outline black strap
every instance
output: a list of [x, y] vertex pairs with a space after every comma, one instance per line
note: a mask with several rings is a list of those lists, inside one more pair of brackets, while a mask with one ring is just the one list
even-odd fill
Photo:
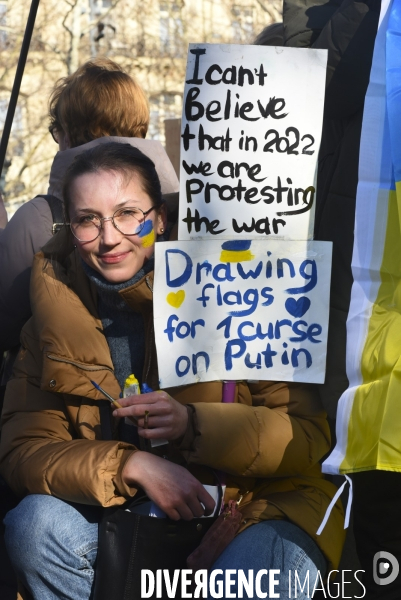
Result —
[[101, 432], [102, 440], [113, 440], [112, 425], [112, 419], [110, 407], [110, 402], [107, 400], [100, 400], [95, 402], [98, 406], [100, 415], [100, 420]]
[[52, 214], [53, 223], [52, 230], [52, 234], [55, 235], [64, 225], [64, 217], [63, 204], [61, 200], [55, 196], [51, 195], [46, 195], [42, 194], [36, 197], [41, 197], [45, 199], [48, 203]]

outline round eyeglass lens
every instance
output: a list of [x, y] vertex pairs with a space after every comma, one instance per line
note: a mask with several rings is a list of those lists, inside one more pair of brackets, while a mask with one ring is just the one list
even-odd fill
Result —
[[51, 127], [50, 129], [49, 127], [49, 131], [55, 143], [59, 144], [59, 135], [57, 130], [55, 127]]
[[123, 209], [116, 212], [113, 217], [114, 223], [116, 227], [119, 231], [125, 235], [134, 235], [140, 233], [144, 225], [145, 219], [144, 212], [140, 209]]
[[88, 216], [76, 218], [70, 223], [70, 227], [73, 234], [79, 241], [86, 242], [92, 241], [97, 238], [100, 232], [101, 228], [101, 222], [99, 218], [93, 215], [88, 215]]
[[115, 228], [125, 235], [138, 235], [143, 228], [145, 221], [145, 213], [140, 209], [125, 209], [117, 210], [113, 217], [105, 218], [101, 218], [96, 215], [86, 215], [73, 219], [70, 225], [73, 234], [80, 242], [89, 242], [95, 240], [99, 235], [104, 221], [111, 219]]

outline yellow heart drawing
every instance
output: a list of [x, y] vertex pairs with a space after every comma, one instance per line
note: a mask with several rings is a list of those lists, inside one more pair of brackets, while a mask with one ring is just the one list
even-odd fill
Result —
[[185, 292], [184, 290], [180, 290], [176, 293], [172, 292], [168, 294], [166, 299], [169, 304], [173, 307], [175, 308], [179, 308], [183, 302], [185, 298]]

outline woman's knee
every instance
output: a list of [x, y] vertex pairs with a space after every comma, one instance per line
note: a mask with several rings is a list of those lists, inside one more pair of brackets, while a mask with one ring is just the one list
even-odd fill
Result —
[[278, 589], [276, 589], [281, 595], [293, 591], [298, 582], [297, 597], [294, 593], [292, 597], [304, 598], [308, 597], [299, 590], [307, 579], [312, 590], [316, 579], [320, 577], [324, 579], [326, 568], [326, 561], [316, 544], [309, 535], [293, 524], [287, 521], [275, 521], [271, 520], [259, 523], [250, 527], [236, 537], [217, 560], [211, 569], [222, 569], [220, 570], [233, 569], [239, 576], [239, 570], [247, 576], [250, 572], [264, 574], [260, 581], [261, 588], [264, 593], [268, 591], [270, 583], [269, 573], [276, 572]]
[[299, 572], [303, 570], [319, 571], [323, 578], [327, 567], [326, 560], [314, 540], [302, 529], [290, 522], [283, 520], [277, 520], [275, 521], [266, 521], [264, 522], [275, 534], [282, 550], [282, 560], [286, 570]]
[[[42, 495], [29, 495], [20, 502], [17, 507], [8, 513], [4, 521], [5, 525], [5, 542], [11, 559], [16, 569], [21, 568], [36, 571], [45, 563], [54, 560], [59, 563], [71, 562], [70, 556], [82, 557], [97, 547], [97, 516], [96, 507], [83, 507], [72, 505], [52, 496]], [[94, 509], [87, 516], [88, 508]]]
[[247, 568], [274, 569], [301, 569], [305, 562], [310, 560], [316, 563], [317, 567], [325, 570], [325, 560], [316, 544], [308, 534], [290, 522], [282, 520], [268, 520], [249, 527], [235, 538], [217, 561], [217, 563], [227, 562], [227, 564], [235, 562], [239, 568], [241, 564], [246, 564]]
[[43, 541], [58, 534], [53, 530], [60, 524], [59, 517], [61, 512], [57, 509], [58, 505], [61, 501], [51, 496], [41, 495], [29, 495], [22, 500], [14, 509], [8, 512], [4, 520], [5, 528], [5, 542], [9, 553], [12, 559], [14, 564], [19, 562], [23, 563], [25, 567], [29, 563], [43, 560], [41, 555], [46, 545]]

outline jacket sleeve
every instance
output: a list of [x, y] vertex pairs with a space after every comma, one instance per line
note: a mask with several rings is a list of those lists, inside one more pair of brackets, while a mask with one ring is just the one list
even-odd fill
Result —
[[309, 48], [315, 43], [325, 26], [330, 20], [333, 15], [341, 5], [341, 0], [283, 0], [283, 7], [284, 45], [290, 47]]
[[29, 295], [30, 276], [33, 257], [50, 238], [52, 229], [52, 218], [50, 209], [46, 200], [42, 198], [35, 198], [18, 209], [4, 230], [0, 232], [0, 353], [19, 344], [21, 328], [31, 315]]
[[194, 435], [191, 440], [185, 437], [187, 445], [180, 448], [189, 463], [203, 464], [236, 475], [251, 477], [281, 477], [302, 474], [318, 462], [330, 448], [330, 435], [325, 413], [321, 407], [314, 388], [304, 384], [277, 382], [261, 382], [248, 387], [242, 385], [243, 392], [239, 402], [231, 404], [213, 403], [198, 403], [191, 405], [194, 412], [193, 419]]
[[[100, 426], [90, 427], [86, 421], [93, 420], [93, 414], [99, 411], [96, 401], [89, 401], [80, 397], [48, 392], [40, 389], [40, 366], [35, 353], [23, 347], [14, 366], [14, 376], [7, 385], [2, 418], [2, 429], [0, 449], [0, 472], [15, 493], [20, 497], [30, 494], [44, 494], [53, 495], [66, 501], [95, 505], [108, 506], [122, 504], [129, 497], [135, 494], [136, 490], [123, 485], [120, 475], [121, 468], [135, 447], [123, 442], [100, 440]], [[77, 438], [80, 427], [86, 429], [86, 439]], [[91, 414], [91, 419], [85, 419], [85, 415]]]
[[381, 4], [380, 0], [344, 0], [339, 8], [325, 26], [313, 46], [315, 48], [329, 48], [326, 84], [325, 118], [349, 118], [358, 111], [362, 110], [369, 81], [374, 46], [377, 30]]
[[346, 119], [362, 108], [369, 80], [371, 63], [381, 4], [379, 0], [330, 0], [284, 0], [283, 17], [285, 45], [293, 47], [308, 47], [328, 49], [325, 107], [325, 117]]

